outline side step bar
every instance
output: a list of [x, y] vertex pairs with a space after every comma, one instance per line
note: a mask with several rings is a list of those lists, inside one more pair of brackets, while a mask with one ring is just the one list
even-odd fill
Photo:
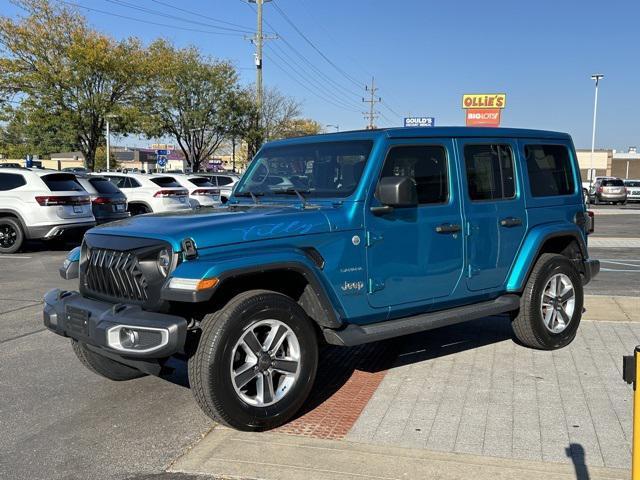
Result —
[[341, 330], [324, 329], [324, 337], [329, 344], [343, 346], [351, 346], [383, 340], [442, 327], [507, 312], [518, 309], [520, 304], [520, 297], [512, 294], [507, 294], [490, 301], [443, 310], [394, 320], [390, 320], [367, 325], [359, 325], [351, 324]]

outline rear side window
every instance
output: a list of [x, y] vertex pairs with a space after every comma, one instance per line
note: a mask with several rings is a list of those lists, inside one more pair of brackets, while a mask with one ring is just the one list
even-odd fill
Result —
[[201, 187], [210, 187], [214, 186], [207, 178], [199, 177], [193, 177], [195, 178], [190, 178], [189, 181], [195, 185]]
[[106, 179], [102, 178], [93, 178], [89, 180], [90, 184], [94, 187], [97, 192], [101, 194], [115, 194], [120, 193], [119, 189], [110, 181]]
[[433, 145], [422, 145], [418, 146], [407, 146], [393, 147], [386, 158], [381, 177], [405, 176], [414, 179], [416, 184], [419, 204], [426, 204], [445, 203], [448, 198], [448, 176], [446, 151], [443, 146]]
[[164, 188], [172, 188], [181, 187], [181, 186], [174, 178], [170, 177], [159, 177], [155, 178], [152, 178], [151, 181], [157, 185]]
[[46, 184], [50, 191], [84, 191], [84, 190], [73, 174], [60, 173], [58, 174], [52, 174], [41, 177], [45, 184]]
[[117, 187], [121, 189], [131, 188], [135, 188], [140, 187], [140, 183], [136, 180], [130, 177], [120, 176], [111, 176], [106, 178]]
[[12, 190], [21, 186], [25, 186], [26, 182], [23, 176], [18, 174], [6, 173], [0, 173], [0, 191], [7, 191]]
[[624, 186], [623, 180], [619, 179], [611, 179], [609, 180], [602, 180], [602, 186], [605, 187], [620, 187]]
[[497, 144], [470, 144], [465, 146], [464, 151], [469, 196], [472, 201], [511, 199], [515, 197], [515, 178], [513, 156], [511, 148], [507, 145]]
[[559, 145], [525, 145], [525, 154], [529, 179], [530, 187], [533, 197], [556, 196], [573, 194], [575, 189], [574, 187], [573, 172], [568, 150], [565, 146]]
[[223, 186], [228, 185], [233, 183], [233, 179], [231, 177], [225, 176], [217, 176], [217, 185], [219, 186]]

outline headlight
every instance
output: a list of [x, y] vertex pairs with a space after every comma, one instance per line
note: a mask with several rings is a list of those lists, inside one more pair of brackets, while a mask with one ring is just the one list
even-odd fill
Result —
[[165, 277], [167, 276], [171, 267], [171, 256], [170, 252], [166, 249], [162, 249], [158, 254], [158, 268], [161, 274]]

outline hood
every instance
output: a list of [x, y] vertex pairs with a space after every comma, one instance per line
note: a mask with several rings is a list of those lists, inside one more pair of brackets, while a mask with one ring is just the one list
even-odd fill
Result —
[[214, 247], [229, 244], [328, 232], [330, 227], [327, 217], [320, 209], [302, 209], [295, 206], [242, 205], [216, 208], [204, 208], [198, 211], [177, 212], [141, 215], [90, 229], [91, 234], [152, 238], [167, 241], [173, 245], [174, 250], [179, 250], [183, 239], [192, 237], [198, 249]]

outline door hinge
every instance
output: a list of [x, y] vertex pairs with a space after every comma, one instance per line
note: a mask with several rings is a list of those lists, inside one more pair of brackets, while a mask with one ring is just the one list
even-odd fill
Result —
[[383, 240], [383, 235], [371, 232], [372, 231], [367, 231], [366, 236], [366, 246], [369, 247], [373, 245], [375, 243]]
[[384, 289], [385, 285], [384, 281], [382, 281], [370, 278], [368, 281], [368, 293], [371, 294], [380, 290]]

